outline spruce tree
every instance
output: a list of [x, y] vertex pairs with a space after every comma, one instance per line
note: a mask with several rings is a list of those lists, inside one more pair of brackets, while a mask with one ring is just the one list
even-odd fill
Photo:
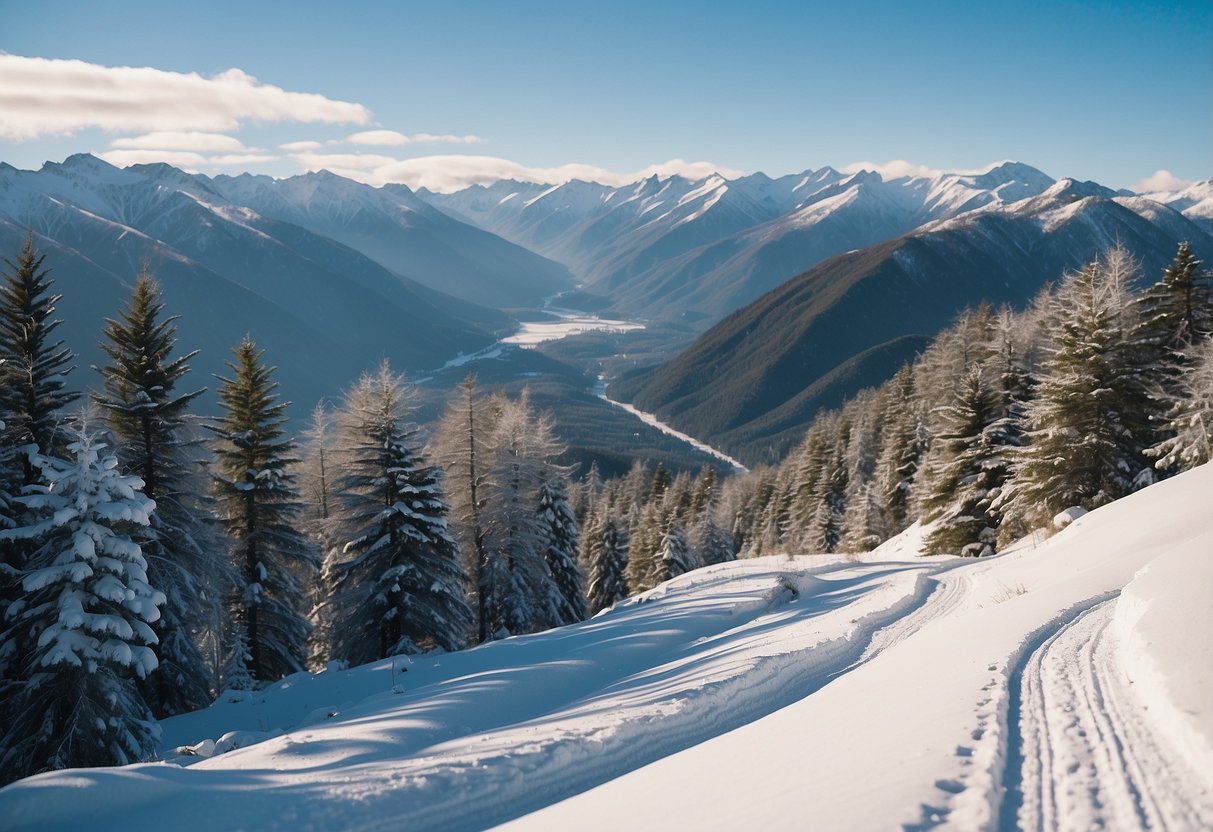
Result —
[[1179, 381], [1178, 389], [1169, 397], [1169, 405], [1166, 416], [1170, 435], [1148, 451], [1149, 455], [1157, 460], [1156, 464], [1160, 470], [1182, 471], [1209, 462], [1213, 455], [1213, 339], [1206, 339], [1192, 347], [1193, 365]]
[[587, 531], [590, 543], [587, 552], [587, 570], [588, 574], [587, 599], [590, 613], [594, 614], [629, 596], [626, 575], [628, 552], [626, 537], [621, 533], [618, 519], [609, 513], [600, 520], [596, 519]]
[[441, 471], [427, 463], [416, 444], [416, 429], [408, 423], [405, 382], [384, 363], [375, 374], [365, 374], [347, 395], [341, 413], [339, 507], [335, 525], [335, 537], [343, 558], [336, 566], [336, 597], [334, 601], [333, 656], [352, 664], [432, 649], [455, 650], [465, 645], [473, 620], [463, 594], [464, 576], [458, 546], [446, 526], [449, 510], [440, 487]]
[[143, 272], [118, 320], [107, 319], [102, 346], [111, 362], [99, 370], [104, 376], [104, 393], [93, 397], [102, 410], [115, 441], [122, 470], [142, 478], [145, 495], [157, 503], [151, 524], [138, 534], [151, 582], [167, 596], [157, 625], [159, 666], [146, 694], [157, 716], [170, 716], [203, 707], [211, 700], [212, 669], [199, 651], [197, 636], [216, 626], [224, 586], [230, 578], [217, 535], [208, 524], [208, 509], [201, 501], [197, 459], [202, 453], [192, 432], [187, 408], [206, 388], [183, 393], [175, 392], [197, 351], [174, 357], [176, 317], [166, 317], [155, 280]]
[[[0, 373], [0, 410], [7, 414], [6, 428], [11, 446], [48, 454], [56, 450], [54, 439], [60, 411], [78, 398], [78, 394], [65, 389], [67, 375], [72, 371], [73, 353], [62, 342], [49, 340], [61, 321], [53, 318], [60, 295], [51, 293], [50, 270], [44, 267], [45, 256], [35, 251], [31, 233], [16, 261], [5, 259], [4, 281], [0, 285]], [[38, 476], [35, 466], [27, 458], [23, 465], [23, 484], [33, 484]]]
[[578, 560], [580, 544], [580, 533], [563, 478], [554, 470], [540, 488], [539, 513], [546, 526], [545, 544], [545, 557], [549, 571], [559, 592], [560, 605], [557, 611], [557, 624], [562, 625], [584, 620], [586, 615], [582, 573]]
[[228, 362], [232, 378], [221, 377], [220, 398], [226, 415], [210, 429], [216, 435], [215, 493], [231, 545], [231, 563], [238, 576], [238, 591], [232, 602], [233, 627], [242, 629], [250, 658], [249, 673], [260, 684], [303, 669], [307, 654], [306, 642], [310, 626], [304, 614], [305, 589], [318, 565], [314, 550], [294, 525], [301, 511], [292, 471], [294, 443], [284, 437], [286, 403], [278, 401], [272, 368], [263, 364], [263, 352], [248, 338], [235, 348], [235, 362]]
[[46, 770], [80, 766], [119, 765], [150, 758], [160, 731], [136, 684], [156, 669], [154, 625], [165, 597], [148, 583], [146, 562], [129, 529], [147, 525], [155, 504], [142, 493], [139, 477], [120, 474], [117, 460], [90, 430], [67, 429], [66, 459], [35, 453], [29, 459], [42, 480], [28, 487], [20, 500], [26, 510], [20, 525], [0, 533], [3, 539], [28, 541], [34, 546], [21, 572], [22, 601], [9, 607], [9, 617], [31, 648], [21, 659], [20, 685], [7, 691], [6, 719], [0, 741], [0, 783]]
[[978, 365], [974, 365], [964, 384], [954, 395], [954, 402], [942, 409], [945, 429], [937, 439], [944, 447], [950, 460], [943, 468], [924, 504], [928, 513], [923, 519], [937, 524], [925, 541], [925, 554], [989, 555], [994, 551], [999, 519], [991, 504], [1009, 474], [1008, 448], [1014, 443], [1009, 428], [1010, 421], [1002, 412], [999, 393], [988, 386]]
[[1141, 374], [1128, 334], [1131, 327], [1126, 288], [1129, 271], [1115, 248], [1062, 282], [1052, 301], [1048, 332], [1051, 345], [1036, 399], [1027, 406], [1028, 445], [1015, 455], [1012, 480], [1008, 482], [994, 506], [1013, 521], [1007, 529], [1010, 537], [1045, 525], [1054, 514], [1074, 505], [1090, 510], [1129, 493], [1141, 484], [1139, 476], [1146, 466], [1141, 416], [1143, 412]]
[[684, 530], [676, 523], [670, 525], [663, 534], [656, 561], [657, 571], [654, 577], [654, 585], [662, 583], [694, 569], [697, 565], [694, 555], [688, 544]]

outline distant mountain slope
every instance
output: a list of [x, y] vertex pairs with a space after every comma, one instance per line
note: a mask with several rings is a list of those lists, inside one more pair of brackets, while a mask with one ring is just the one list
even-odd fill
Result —
[[726, 318], [675, 359], [648, 372], [616, 383], [611, 392], [751, 464], [778, 458], [820, 407], [888, 377], [888, 362], [872, 362], [864, 372], [854, 372], [827, 397], [805, 393], [860, 356], [909, 336], [935, 334], [963, 308], [981, 302], [1023, 304], [1044, 285], [1118, 240], [1141, 258], [1147, 278], [1153, 280], [1172, 258], [1178, 241], [1190, 240], [1198, 256], [1213, 256], [1213, 237], [1174, 210], [1140, 197], [1120, 197], [1096, 184], [1061, 180], [1043, 193], [1010, 206], [990, 206], [930, 224], [909, 235], [824, 262]]
[[353, 248], [397, 274], [409, 277], [431, 288], [473, 302], [500, 308], [535, 306], [545, 297], [573, 287], [573, 278], [566, 268], [471, 224], [460, 221], [426, 203], [401, 184], [375, 188], [323, 171], [284, 179], [246, 174], [237, 177], [219, 176], [204, 182], [231, 202], [251, 208], [263, 216], [289, 222]]
[[[32, 231], [62, 294], [63, 336], [80, 355], [83, 366], [104, 361], [97, 345], [104, 317], [116, 315], [143, 263], [161, 280], [169, 312], [180, 315], [181, 349], [201, 348], [195, 384], [208, 384], [210, 373], [221, 371], [232, 346], [247, 332], [269, 351], [268, 360], [280, 366], [284, 393], [298, 403], [300, 416], [321, 396], [335, 394], [362, 371], [387, 356], [402, 369], [424, 369], [442, 364], [454, 355], [486, 345], [510, 322], [500, 313], [446, 296], [399, 276], [352, 249], [293, 224], [273, 220], [225, 198], [203, 180], [162, 164], [121, 170], [83, 154], [33, 172], [0, 165], [0, 251], [13, 257], [28, 231]], [[96, 383], [83, 369], [72, 381], [80, 386]]]
[[761, 173], [730, 180], [716, 175], [695, 182], [676, 176], [661, 180], [655, 177], [619, 189], [578, 181], [536, 192], [536, 187], [510, 182], [443, 195], [419, 192], [419, 196], [450, 212], [568, 265], [581, 279], [585, 291], [607, 297], [618, 312], [705, 326], [825, 259], [900, 236], [928, 222], [957, 215], [986, 205], [1005, 205], [1043, 192], [1054, 180], [1028, 165], [1007, 161], [980, 175], [946, 173], [931, 177], [885, 178], [868, 170], [847, 176], [829, 167], [773, 179]]

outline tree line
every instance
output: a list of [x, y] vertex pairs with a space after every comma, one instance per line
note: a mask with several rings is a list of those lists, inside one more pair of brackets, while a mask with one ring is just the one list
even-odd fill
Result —
[[1213, 417], [1213, 277], [1184, 242], [1159, 279], [1146, 285], [1133, 256], [1114, 245], [1081, 269], [1045, 288], [1022, 312], [984, 305], [964, 313], [884, 385], [860, 392], [840, 408], [817, 416], [802, 441], [782, 463], [739, 479], [733, 488], [733, 533], [743, 557], [782, 551], [863, 552], [921, 520], [928, 554], [985, 555], [1035, 529], [1047, 528], [1059, 512], [1072, 507], [1091, 510], [1158, 480], [1209, 460]]

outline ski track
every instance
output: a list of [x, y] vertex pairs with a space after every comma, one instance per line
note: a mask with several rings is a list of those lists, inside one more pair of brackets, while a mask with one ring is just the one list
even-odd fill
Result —
[[1154, 731], [1147, 712], [1118, 663], [1115, 631], [1110, 627], [1117, 599], [1111, 597], [1070, 618], [1028, 655], [1021, 671], [1012, 677], [1011, 743], [1005, 780], [1008, 790], [1001, 817], [1001, 828], [1067, 832], [1092, 829], [1139, 830], [1153, 829], [1178, 830], [1213, 829], [1213, 800], [1202, 792], [1199, 779]]

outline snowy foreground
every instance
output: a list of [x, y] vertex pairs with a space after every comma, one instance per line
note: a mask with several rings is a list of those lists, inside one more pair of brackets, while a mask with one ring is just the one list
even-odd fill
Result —
[[[77, 770], [34, 777], [0, 790], [0, 828], [7, 830], [367, 830], [476, 829], [502, 824], [517, 830], [654, 829], [804, 829], [1213, 828], [1213, 467], [1206, 466], [1080, 518], [1054, 538], [983, 560], [910, 559], [912, 532], [859, 563], [822, 557], [767, 558], [696, 571], [577, 626], [454, 654], [291, 678], [245, 701], [228, 701], [165, 723], [165, 762], [104, 770]], [[183, 756], [172, 749], [189, 745], [205, 756]]]

